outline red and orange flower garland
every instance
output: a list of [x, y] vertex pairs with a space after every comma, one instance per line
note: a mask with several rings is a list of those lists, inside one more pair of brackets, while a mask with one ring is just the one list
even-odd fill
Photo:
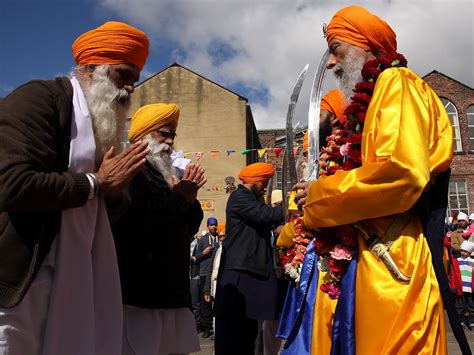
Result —
[[[353, 90], [355, 95], [351, 97], [351, 103], [345, 110], [347, 119], [341, 129], [335, 129], [327, 139], [327, 145], [320, 150], [320, 175], [334, 175], [337, 170], [351, 170], [362, 165], [361, 152], [362, 133], [366, 114], [378, 76], [386, 69], [392, 67], [406, 67], [407, 62], [403, 55], [397, 53], [395, 57], [382, 56], [366, 62], [361, 72], [363, 81], [356, 84]], [[304, 228], [302, 217], [297, 217], [295, 224], [295, 245], [281, 254], [282, 264], [288, 277], [298, 283], [301, 274], [301, 270], [308, 244], [313, 241], [316, 254], [320, 256], [318, 264], [319, 270], [326, 273], [320, 287], [321, 291], [328, 293], [330, 298], [335, 299], [339, 297], [341, 289], [341, 280], [347, 269], [357, 247], [357, 230], [351, 225], [346, 225], [328, 228], [322, 228], [315, 231], [310, 231]]]

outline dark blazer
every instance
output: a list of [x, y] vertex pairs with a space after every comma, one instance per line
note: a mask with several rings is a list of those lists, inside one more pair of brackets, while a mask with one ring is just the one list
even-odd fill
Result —
[[134, 178], [129, 187], [131, 203], [129, 208], [113, 227], [120, 274], [123, 302], [129, 305], [146, 308], [178, 308], [191, 306], [189, 282], [190, 252], [190, 242], [198, 230], [203, 217], [203, 213], [199, 201], [190, 205], [180, 193], [172, 191], [162, 175], [147, 163]]
[[220, 270], [238, 270], [247, 271], [267, 278], [272, 267], [271, 242], [271, 226], [283, 223], [284, 216], [282, 207], [269, 207], [263, 202], [258, 200], [254, 193], [249, 190], [242, 185], [239, 185], [237, 190], [232, 193], [229, 198], [226, 209], [226, 237], [223, 243], [223, 247]]
[[90, 188], [86, 175], [67, 173], [69, 157], [73, 89], [69, 79], [64, 77], [48, 81], [35, 80], [25, 84], [14, 91], [0, 103], [0, 307], [8, 308], [17, 305], [22, 299], [36, 275], [59, 229], [62, 210], [82, 206], [86, 203]]
[[[212, 272], [213, 255], [215, 252], [219, 243], [217, 234], [214, 238], [214, 242], [210, 237], [210, 233], [207, 233], [198, 240], [198, 244], [195, 257], [196, 257], [196, 262], [199, 266], [199, 276], [210, 276]], [[214, 247], [214, 251], [206, 255], [203, 254], [204, 249], [210, 246]]]

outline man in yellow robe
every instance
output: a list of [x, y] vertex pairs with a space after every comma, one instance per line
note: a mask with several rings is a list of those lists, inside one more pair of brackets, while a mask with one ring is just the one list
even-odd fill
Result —
[[[390, 255], [402, 273], [412, 278], [408, 284], [396, 280], [385, 265], [370, 252], [364, 239], [359, 235], [359, 249], [355, 281], [354, 348], [356, 354], [446, 354], [446, 344], [444, 311], [439, 286], [432, 263], [432, 257], [420, 218], [414, 213], [409, 213], [403, 229], [391, 240], [384, 240], [383, 236], [399, 214], [410, 210], [433, 182], [437, 174], [448, 170], [452, 157], [453, 134], [449, 118], [437, 95], [423, 80], [407, 68], [387, 68], [378, 77], [366, 114], [361, 144], [361, 166], [351, 170], [340, 170], [330, 176], [325, 176], [307, 185], [305, 191], [295, 196], [299, 205], [304, 205], [304, 226], [309, 229], [347, 225], [365, 220], [370, 231], [381, 237], [390, 248]], [[330, 54], [325, 66], [333, 70], [348, 103], [355, 84], [362, 81], [361, 71], [365, 63], [382, 55], [396, 57], [396, 35], [386, 22], [361, 7], [351, 6], [337, 12], [325, 31]], [[337, 300], [332, 300], [318, 288], [314, 309], [311, 349], [311, 354], [331, 354], [331, 329]], [[288, 245], [292, 237], [283, 232], [279, 245]]]

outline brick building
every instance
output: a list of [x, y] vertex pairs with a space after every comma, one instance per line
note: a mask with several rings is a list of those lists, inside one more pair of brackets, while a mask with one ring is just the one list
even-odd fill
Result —
[[442, 101], [450, 117], [454, 132], [454, 155], [451, 167], [452, 171], [450, 183], [449, 200], [449, 215], [459, 211], [474, 213], [474, 89], [437, 71], [432, 71], [423, 78], [435, 91]]
[[[462, 211], [466, 213], [474, 213], [474, 89], [447, 76], [436, 71], [432, 71], [423, 78], [435, 91], [443, 102], [452, 122], [454, 133], [454, 158], [451, 166], [452, 172], [450, 183], [448, 214], [451, 215], [457, 212]], [[263, 147], [285, 146], [285, 131], [281, 129], [279, 130], [265, 130], [259, 131], [259, 136]], [[282, 162], [281, 157], [277, 159], [271, 151], [266, 157], [267, 161], [275, 164], [277, 173], [274, 188], [281, 188], [281, 166]]]
[[[189, 157], [193, 162], [197, 162], [196, 152], [204, 153], [198, 162], [206, 170], [207, 184], [197, 193], [204, 210], [204, 217], [200, 230], [206, 230], [206, 221], [208, 217], [215, 217], [221, 222], [225, 220], [225, 208], [229, 195], [225, 187], [227, 178], [237, 179], [237, 175], [242, 168], [256, 160], [258, 156], [255, 151], [244, 156], [238, 153], [245, 149], [256, 149], [261, 148], [254, 122], [251, 109], [246, 98], [194, 72], [187, 68], [175, 63], [152, 76], [137, 86], [133, 95], [130, 111], [130, 115], [143, 105], [160, 102], [167, 103], [177, 103], [180, 107], [180, 115], [175, 148], [184, 152], [189, 152]], [[234, 150], [235, 154], [225, 154], [228, 149]]]

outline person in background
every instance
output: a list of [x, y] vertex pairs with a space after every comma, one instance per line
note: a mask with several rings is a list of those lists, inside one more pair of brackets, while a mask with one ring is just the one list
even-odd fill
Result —
[[190, 286], [192, 309], [196, 325], [197, 332], [200, 333], [203, 331], [200, 318], [200, 299], [199, 276], [199, 266], [196, 262], [196, 254], [198, 242], [202, 235], [206, 235], [206, 231], [205, 233], [196, 235], [190, 245]]
[[216, 319], [215, 355], [232, 354], [247, 355], [254, 354], [255, 342], [258, 330], [258, 320], [278, 319], [277, 290], [277, 284], [272, 256], [271, 233], [272, 226], [284, 223], [283, 207], [271, 207], [265, 204], [263, 199], [269, 180], [275, 173], [273, 165], [264, 163], [254, 163], [243, 169], [239, 174], [239, 178], [243, 183], [230, 195], [226, 209], [226, 237], [223, 243], [214, 307]]
[[474, 311], [473, 288], [473, 273], [474, 259], [470, 256], [474, 250], [474, 243], [465, 240], [461, 245], [461, 256], [457, 258], [457, 266], [455, 269], [457, 276], [461, 281], [461, 295], [456, 297], [456, 309], [457, 307], [461, 319], [469, 330], [472, 330], [471, 325], [474, 320], [470, 318]]
[[199, 240], [195, 258], [196, 258], [195, 263], [199, 265], [201, 313], [201, 324], [203, 328], [202, 338], [207, 338], [211, 336], [213, 332], [212, 321], [212, 301], [209, 292], [206, 287], [206, 284], [211, 277], [212, 267], [212, 256], [218, 242], [218, 235], [217, 228], [218, 222], [216, 218], [210, 217], [207, 221], [208, 232], [203, 236]]

